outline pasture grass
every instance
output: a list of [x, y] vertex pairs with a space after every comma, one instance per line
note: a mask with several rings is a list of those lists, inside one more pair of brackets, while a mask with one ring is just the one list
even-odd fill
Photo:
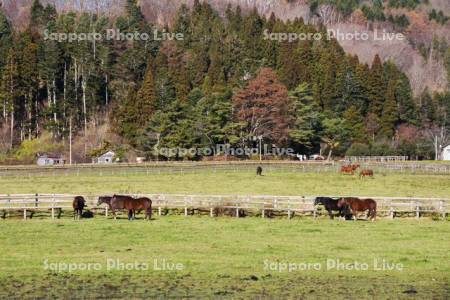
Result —
[[54, 175], [50, 173], [45, 175], [21, 176], [0, 176], [0, 193], [72, 193], [83, 194], [106, 193], [175, 193], [198, 194], [259, 194], [282, 195], [344, 195], [377, 196], [426, 197], [450, 197], [450, 175], [437, 174], [387, 173], [376, 173], [374, 179], [360, 179], [356, 176], [344, 175], [333, 172], [307, 172], [276, 170], [264, 170], [264, 176], [256, 176], [253, 170], [241, 170], [236, 172], [221, 170], [214, 171], [202, 170], [191, 173], [173, 173], [151, 174], [127, 172], [125, 168], [123, 173], [83, 173], [78, 176], [74, 173]]
[[[86, 298], [218, 298], [266, 298], [279, 299], [283, 298], [408, 299], [444, 299], [449, 296], [450, 252], [450, 222], [425, 220], [384, 220], [376, 222], [302, 219], [216, 218], [193, 216], [164, 216], [150, 221], [136, 220], [132, 222], [122, 219], [116, 221], [102, 217], [73, 221], [69, 219], [53, 220], [31, 220], [23, 221], [10, 219], [0, 221], [0, 298]], [[43, 269], [46, 258], [48, 263], [97, 263], [103, 266], [100, 270], [65, 272]], [[264, 262], [321, 264], [321, 270], [280, 271], [265, 267]], [[149, 264], [149, 270], [107, 270], [107, 258], [130, 263], [136, 262]], [[336, 260], [353, 265], [368, 263], [369, 270], [327, 269], [326, 259]], [[178, 271], [154, 269], [154, 260], [183, 264], [183, 269]], [[402, 265], [402, 270], [374, 270], [374, 259]]]

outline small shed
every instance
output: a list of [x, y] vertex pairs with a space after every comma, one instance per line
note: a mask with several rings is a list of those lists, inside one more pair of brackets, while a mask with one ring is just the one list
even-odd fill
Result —
[[450, 160], [450, 144], [443, 148], [441, 155], [442, 159], [443, 160]]
[[114, 159], [115, 155], [116, 155], [114, 151], [109, 151], [97, 157], [93, 158], [93, 163], [102, 164], [109, 164], [114, 162]]
[[38, 154], [37, 155], [37, 165], [42, 166], [60, 165], [64, 165], [66, 161], [66, 160], [63, 155], [59, 154], [45, 153], [40, 153]]

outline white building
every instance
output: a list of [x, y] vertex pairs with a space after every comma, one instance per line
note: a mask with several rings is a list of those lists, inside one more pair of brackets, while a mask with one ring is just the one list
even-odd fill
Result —
[[115, 152], [111, 151], [109, 151], [97, 157], [93, 158], [93, 163], [102, 164], [109, 164], [114, 162]]
[[37, 155], [37, 161], [36, 159], [37, 165], [42, 166], [60, 165], [64, 165], [65, 161], [65, 159], [62, 155], [58, 154], [51, 154], [45, 153], [41, 153]]
[[450, 144], [443, 148], [441, 155], [442, 159], [443, 160], [450, 160]]

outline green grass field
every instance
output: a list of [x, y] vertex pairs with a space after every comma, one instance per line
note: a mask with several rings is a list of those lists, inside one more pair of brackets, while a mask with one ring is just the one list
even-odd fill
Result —
[[386, 173], [375, 174], [375, 179], [365, 179], [361, 180], [356, 176], [343, 175], [333, 172], [310, 172], [266, 171], [264, 176], [260, 177], [255, 175], [253, 170], [239, 172], [221, 171], [214, 172], [208, 171], [199, 171], [195, 173], [179, 174], [181, 173], [143, 174], [129, 173], [122, 175], [107, 175], [107, 171], [100, 177], [98, 173], [88, 174], [54, 175], [50, 174], [43, 176], [8, 176], [0, 177], [0, 193], [76, 193], [80, 194], [101, 193], [176, 193], [199, 194], [260, 194], [283, 195], [348, 195], [381, 196], [442, 197], [450, 197], [450, 175]]
[[[13, 298], [103, 298], [243, 298], [278, 298], [411, 299], [448, 299], [450, 295], [450, 223], [446, 221], [399, 219], [392, 220], [382, 219], [376, 222], [328, 220], [326, 216], [316, 219], [299, 217], [291, 220], [284, 218], [265, 219], [254, 217], [240, 218], [170, 215], [156, 218], [150, 222], [139, 220], [130, 222], [122, 218], [115, 221], [98, 215], [93, 219], [86, 219], [76, 222], [66, 216], [59, 220], [51, 220], [47, 217], [24, 221], [12, 217], [0, 221], [0, 299]], [[129, 172], [125, 174], [88, 173], [67, 175], [7, 176], [0, 177], [1, 193], [74, 193], [84, 195], [98, 193], [176, 193], [203, 194], [340, 195], [450, 197], [450, 175], [385, 173], [376, 174], [375, 179], [361, 179], [332, 172], [295, 172], [283, 170], [266, 170], [265, 176], [257, 177], [252, 170], [236, 172], [220, 170], [216, 172], [203, 170], [193, 173], [138, 174]], [[121, 270], [116, 261], [147, 266], [149, 270]], [[54, 266], [58, 265], [75, 264], [78, 268], [91, 266], [91, 270], [60, 271]], [[167, 270], [175, 264], [182, 266], [181, 270]], [[283, 265], [291, 263], [291, 271], [283, 270]], [[334, 268], [326, 263], [345, 263]], [[110, 262], [117, 264], [107, 269]]]
[[[450, 222], [400, 220], [375, 222], [301, 219], [222, 218], [167, 216], [148, 222], [141, 220], [130, 222], [123, 219], [116, 221], [100, 217], [78, 221], [66, 220], [31, 220], [27, 221], [9, 220], [0, 221], [0, 298], [111, 298], [124, 297], [129, 299], [140, 298], [267, 298], [278, 299], [282, 298], [409, 299], [448, 299], [450, 291], [450, 246], [448, 240], [450, 233]], [[75, 263], [79, 269], [88, 264], [95, 265], [99, 269], [66, 271], [56, 271], [56, 263]], [[141, 264], [141, 270], [122, 270], [116, 262]], [[386, 267], [396, 263], [396, 270], [374, 270], [381, 267], [384, 259]], [[330, 263], [339, 261], [349, 266], [334, 267]], [[283, 263], [291, 263], [291, 271], [283, 270]], [[180, 270], [166, 270], [177, 263]], [[306, 267], [308, 263], [316, 267]], [[350, 269], [359, 266], [360, 270]]]

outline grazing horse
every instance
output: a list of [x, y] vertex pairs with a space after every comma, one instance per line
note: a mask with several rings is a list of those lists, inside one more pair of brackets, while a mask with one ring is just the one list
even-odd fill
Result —
[[344, 206], [342, 207], [338, 207], [338, 200], [340, 199], [335, 199], [328, 197], [316, 197], [314, 202], [314, 206], [321, 204], [324, 205], [325, 208], [328, 212], [330, 219], [333, 219], [334, 215], [333, 217], [332, 211], [339, 211], [339, 216], [348, 218], [347, 217], [350, 213], [348, 209], [349, 208]]
[[73, 201], [72, 204], [74, 211], [74, 219], [80, 219], [82, 215], [84, 207], [86, 206], [85, 203], [85, 199], [81, 196], [76, 196]]
[[362, 169], [359, 174], [359, 178], [364, 178], [366, 176], [371, 176], [369, 177], [374, 178], [374, 174], [373, 170], [369, 169]]
[[360, 166], [360, 164], [358, 163], [354, 163], [356, 164], [351, 164], [353, 170], [355, 170], [359, 168]]
[[130, 196], [124, 195], [114, 195], [111, 200], [110, 203], [111, 210], [116, 220], [116, 216], [115, 211], [117, 209], [124, 209], [128, 210], [128, 219], [131, 220], [134, 218], [134, 210], [145, 210], [146, 214], [145, 219], [151, 219], [151, 211], [152, 201], [148, 198], [143, 197], [136, 199]]
[[262, 176], [262, 172], [263, 170], [261, 166], [258, 166], [257, 169], [256, 174], [260, 176]]
[[358, 164], [354, 164], [346, 165], [341, 166], [340, 172], [345, 174], [349, 174], [354, 175], [354, 171], [360, 167], [360, 164], [356, 163]]
[[340, 172], [346, 174], [351, 174], [353, 175], [354, 173], [351, 165], [343, 165], [342, 167], [341, 165]]
[[373, 222], [376, 218], [376, 214], [377, 204], [373, 199], [361, 199], [353, 197], [348, 197], [346, 198], [340, 198], [338, 201], [337, 206], [339, 207], [343, 207], [348, 206], [350, 210], [353, 215], [354, 220], [356, 220], [356, 213], [360, 211], [364, 211], [368, 210], [368, 213], [367, 218], [370, 218]]

